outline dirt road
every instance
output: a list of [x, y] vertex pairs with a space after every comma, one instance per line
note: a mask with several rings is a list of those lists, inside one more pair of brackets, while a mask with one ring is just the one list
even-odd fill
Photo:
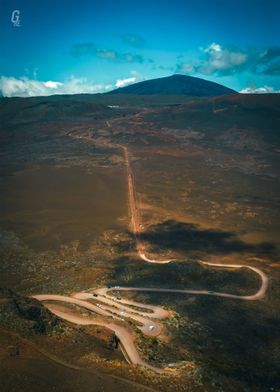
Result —
[[[159, 368], [154, 367], [142, 360], [134, 344], [134, 337], [130, 331], [116, 323], [113, 323], [110, 319], [114, 318], [119, 322], [123, 322], [124, 319], [131, 321], [145, 334], [151, 336], [157, 336], [161, 333], [162, 327], [160, 323], [154, 321], [154, 319], [163, 319], [171, 316], [170, 312], [158, 306], [148, 305], [125, 299], [112, 296], [110, 292], [115, 291], [123, 292], [127, 291], [158, 292], [198, 295], [204, 295], [249, 301], [260, 300], [264, 298], [268, 287], [268, 279], [265, 273], [258, 268], [243, 264], [220, 264], [210, 263], [206, 261], [200, 261], [200, 264], [206, 267], [233, 269], [247, 268], [257, 274], [261, 280], [261, 284], [259, 289], [255, 294], [249, 295], [238, 295], [220, 292], [205, 290], [173, 289], [134, 287], [121, 287], [117, 286], [109, 288], [108, 287], [89, 290], [89, 292], [73, 293], [71, 297], [50, 294], [36, 295], [33, 297], [41, 301], [51, 301], [71, 303], [87, 309], [105, 319], [99, 320], [92, 318], [86, 319], [77, 313], [77, 315], [70, 314], [66, 312], [62, 312], [56, 304], [44, 304], [57, 316], [74, 323], [79, 324], [88, 324], [101, 325], [114, 331], [119, 338], [127, 357], [131, 363], [145, 366], [159, 373], [165, 372]], [[159, 260], [149, 258], [145, 253], [145, 245], [141, 239], [141, 219], [138, 207], [135, 187], [135, 183], [131, 166], [129, 152], [127, 147], [122, 145], [113, 145], [108, 143], [106, 146], [122, 148], [127, 173], [128, 187], [128, 200], [131, 218], [131, 229], [135, 237], [137, 253], [141, 259], [147, 262], [161, 264], [176, 261], [175, 259]]]
[[[168, 259], [164, 260], [158, 259], [150, 259], [145, 253], [145, 245], [141, 239], [140, 235], [141, 233], [141, 216], [138, 208], [136, 194], [135, 184], [131, 167], [129, 153], [127, 147], [118, 145], [118, 147], [123, 148], [125, 165], [127, 170], [128, 186], [128, 196], [130, 209], [132, 229], [136, 239], [136, 247], [139, 257], [143, 260], [150, 263], [164, 264], [176, 261], [176, 259]], [[257, 293], [247, 296], [242, 296], [219, 292], [215, 292], [204, 290], [198, 290], [154, 289], [149, 289], [149, 291], [165, 291], [177, 293], [204, 295], [209, 295], [230, 298], [248, 300], [259, 300], [265, 297], [268, 286], [268, 278], [265, 273], [258, 268], [243, 264], [217, 264], [204, 261], [200, 261], [200, 264], [217, 268], [228, 268], [233, 269], [246, 268], [258, 274], [261, 279], [261, 286]], [[141, 289], [143, 291], [148, 291], [148, 289]], [[140, 289], [135, 289], [139, 291]]]
[[[106, 299], [101, 296], [98, 299], [98, 306], [87, 301], [97, 298], [93, 294], [87, 293], [74, 293], [71, 297], [59, 295], [48, 294], [34, 295], [33, 298], [43, 302], [45, 306], [53, 313], [59, 317], [72, 323], [83, 325], [98, 325], [103, 326], [113, 331], [119, 338], [123, 349], [130, 363], [145, 366], [159, 373], [165, 372], [164, 370], [150, 365], [142, 360], [135, 346], [133, 334], [125, 327], [115, 322], [110, 321], [109, 318], [113, 318], [118, 319], [119, 323], [123, 322], [124, 317], [142, 324], [140, 328], [145, 335], [155, 336], [159, 334], [161, 330], [161, 326], [153, 321], [137, 315], [135, 310], [123, 305], [117, 304], [111, 299]], [[91, 311], [95, 314], [104, 318], [102, 319], [95, 317], [84, 317], [76, 311], [74, 315], [73, 312], [61, 311], [60, 303], [73, 304]], [[150, 314], [155, 318], [158, 314], [161, 318], [169, 316], [170, 313], [159, 307], [150, 305], [149, 308], [155, 312]], [[103, 305], [109, 302], [114, 306], [110, 307]], [[125, 311], [118, 312], [117, 308], [125, 309]], [[128, 302], [139, 305], [138, 303], [131, 301], [126, 301]], [[144, 309], [146, 304], [139, 304]], [[138, 313], [147, 314], [144, 312], [138, 311]], [[100, 306], [100, 301], [102, 304], [102, 309]], [[49, 302], [55, 302], [50, 304]]]

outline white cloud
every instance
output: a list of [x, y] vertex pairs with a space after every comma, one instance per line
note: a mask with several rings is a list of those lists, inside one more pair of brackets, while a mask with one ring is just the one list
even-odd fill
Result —
[[22, 77], [18, 79], [13, 77], [8, 77], [2, 76], [0, 79], [0, 92], [5, 97], [21, 97], [46, 96], [56, 94], [68, 94], [91, 93], [96, 93], [108, 91], [113, 88], [113, 85], [95, 84], [89, 81], [85, 78], [76, 78], [72, 75], [65, 83], [54, 81], [43, 81], [33, 80], [26, 77]]
[[115, 86], [119, 88], [131, 84], [144, 80], [143, 74], [142, 76], [138, 71], [134, 70], [130, 71], [130, 73], [134, 76], [123, 79], [118, 79], [115, 84]]
[[250, 86], [240, 91], [240, 93], [249, 94], [257, 94], [274, 93], [280, 93], [280, 90], [276, 90], [272, 87], [268, 86], [258, 87]]
[[210, 53], [214, 51], [215, 52], [221, 52], [222, 50], [222, 49], [221, 45], [214, 43], [212, 43], [209, 47], [204, 49], [203, 48], [201, 49], [205, 52], [210, 52]]
[[182, 61], [178, 63], [176, 68], [177, 72], [187, 73], [196, 73], [206, 75], [211, 75], [215, 74], [219, 76], [230, 75], [241, 71], [245, 69], [249, 64], [250, 56], [246, 53], [240, 50], [227, 48], [217, 43], [213, 42], [207, 48], [200, 47], [200, 51], [202, 52], [202, 57], [194, 59], [189, 62], [184, 62]]
[[121, 79], [117, 80], [116, 85], [115, 83], [116, 87], [123, 87], [130, 84], [135, 83], [137, 79], [135, 78], [137, 77], [129, 77], [131, 78]]
[[59, 86], [63, 86], [63, 83], [59, 82], [48, 81], [44, 83], [45, 86], [51, 88], [58, 88]]
[[236, 50], [232, 50], [223, 47], [214, 42], [202, 51], [206, 54], [206, 59], [204, 60], [196, 67], [196, 71], [205, 74], [211, 74], [215, 73], [219, 74], [230, 74], [240, 70], [246, 64], [248, 60], [248, 56], [246, 53]]
[[0, 76], [0, 93], [5, 97], [22, 97], [43, 96], [47, 96], [55, 94], [60, 94], [99, 93], [110, 91], [116, 87], [122, 87], [145, 79], [137, 70], [130, 71], [132, 76], [122, 79], [118, 79], [115, 83], [109, 84], [97, 84], [90, 82], [85, 78], [78, 78], [71, 76], [66, 82], [52, 81], [40, 81], [23, 77], [19, 78]]

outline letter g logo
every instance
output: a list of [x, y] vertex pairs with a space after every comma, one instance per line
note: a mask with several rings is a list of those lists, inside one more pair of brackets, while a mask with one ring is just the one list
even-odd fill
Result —
[[18, 10], [14, 10], [12, 13], [11, 17], [11, 21], [15, 27], [16, 26], [19, 27], [20, 25], [20, 11]]

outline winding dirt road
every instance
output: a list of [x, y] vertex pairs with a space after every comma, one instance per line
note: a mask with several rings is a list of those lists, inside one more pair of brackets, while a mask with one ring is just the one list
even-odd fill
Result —
[[139, 354], [135, 345], [134, 338], [130, 331], [127, 328], [113, 322], [109, 322], [108, 320], [97, 320], [94, 318], [87, 318], [83, 317], [78, 314], [73, 314], [59, 310], [56, 305], [45, 305], [50, 311], [59, 317], [72, 323], [82, 325], [94, 325], [101, 326], [105, 327], [113, 332], [117, 335], [120, 340], [122, 350], [125, 351], [124, 355], [128, 362], [139, 365], [147, 367], [152, 370], [158, 373], [162, 373], [165, 371], [163, 369], [152, 366], [143, 360], [141, 358]]
[[[234, 269], [246, 268], [254, 272], [260, 277], [261, 283], [259, 290], [255, 294], [249, 295], [238, 295], [220, 292], [205, 290], [173, 289], [135, 287], [119, 287], [119, 286], [94, 289], [87, 292], [73, 293], [70, 297], [50, 294], [44, 294], [32, 296], [38, 300], [42, 301], [47, 308], [59, 317], [75, 324], [87, 325], [101, 325], [113, 331], [117, 335], [121, 342], [121, 347], [125, 352], [125, 356], [128, 361], [134, 364], [145, 366], [159, 373], [168, 371], [161, 368], [154, 367], [142, 360], [138, 352], [134, 342], [134, 336], [128, 329], [120, 325], [125, 320], [129, 320], [146, 335], [151, 336], [158, 336], [162, 330], [162, 325], [154, 319], [162, 320], [171, 316], [170, 312], [158, 306], [148, 305], [125, 299], [111, 295], [111, 291], [126, 292], [130, 291], [135, 292], [139, 291], [146, 292], [161, 292], [183, 294], [216, 296], [225, 298], [251, 301], [264, 299], [268, 286], [268, 279], [265, 273], [259, 269], [248, 265], [228, 264], [217, 264], [204, 261], [199, 261], [200, 264], [207, 267]], [[175, 259], [159, 260], [149, 258], [145, 253], [145, 245], [141, 240], [141, 220], [138, 208], [134, 179], [130, 161], [129, 152], [127, 147], [122, 145], [113, 145], [108, 143], [106, 146], [121, 148], [123, 152], [125, 167], [126, 165], [128, 184], [128, 197], [131, 220], [131, 229], [134, 234], [136, 243], [136, 249], [140, 258], [146, 262], [162, 264], [176, 261]], [[94, 317], [86, 318], [78, 314], [71, 314], [62, 311], [56, 303], [70, 303], [86, 309], [101, 317], [102, 319]], [[112, 322], [111, 319], [116, 319], [116, 322]], [[49, 304], [50, 301], [55, 303]]]
[[[122, 349], [124, 353], [125, 358], [131, 363], [147, 367], [155, 372], [162, 373], [166, 371], [161, 368], [154, 367], [142, 360], [138, 352], [134, 341], [134, 337], [130, 330], [120, 324], [129, 319], [131, 322], [136, 322], [136, 326], [146, 335], [151, 336], [158, 336], [161, 332], [161, 325], [153, 320], [143, 317], [148, 315], [149, 317], [163, 319], [170, 316], [169, 312], [160, 307], [151, 305], [147, 305], [133, 301], [122, 300], [114, 301], [111, 296], [106, 297], [106, 288], [96, 290], [92, 293], [79, 292], [81, 293], [73, 293], [71, 297], [59, 295], [47, 294], [34, 295], [33, 298], [43, 302], [45, 306], [53, 313], [59, 317], [72, 323], [83, 325], [98, 325], [103, 326], [114, 332], [120, 340]], [[77, 312], [74, 314], [67, 311], [61, 311], [60, 303], [72, 304], [91, 311], [98, 317], [94, 317], [84, 317]], [[117, 322], [113, 322], [109, 319], [117, 319]], [[94, 304], [88, 301], [96, 301]], [[144, 311], [145, 308], [151, 312]], [[112, 306], [107, 306], [108, 303]], [[99, 319], [98, 316], [103, 316]], [[129, 307], [134, 306], [134, 308]], [[139, 310], [141, 308], [144, 310]]]

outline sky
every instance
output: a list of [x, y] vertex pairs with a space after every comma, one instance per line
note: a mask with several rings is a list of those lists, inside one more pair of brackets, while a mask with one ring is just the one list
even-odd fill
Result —
[[280, 21], [280, 0], [154, 0], [130, 1], [122, 0], [0, 0], [0, 94], [4, 96], [32, 96], [41, 95], [103, 92], [144, 80], [172, 75], [180, 73], [213, 81], [245, 93], [280, 92]]

